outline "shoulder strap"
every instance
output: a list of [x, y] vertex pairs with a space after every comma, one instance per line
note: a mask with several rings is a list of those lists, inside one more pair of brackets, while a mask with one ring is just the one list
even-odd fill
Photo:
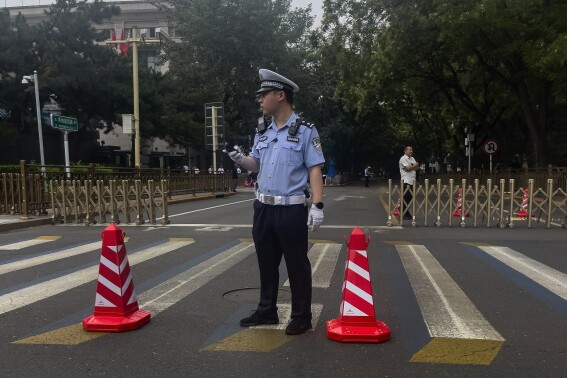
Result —
[[291, 136], [295, 136], [300, 126], [304, 126], [309, 128], [313, 128], [314, 124], [306, 122], [305, 120], [301, 118], [297, 118], [295, 122], [290, 125], [288, 133]]
[[256, 132], [260, 134], [261, 135], [266, 131], [268, 127], [271, 122], [271, 118], [262, 116], [258, 118], [258, 124], [256, 130]]

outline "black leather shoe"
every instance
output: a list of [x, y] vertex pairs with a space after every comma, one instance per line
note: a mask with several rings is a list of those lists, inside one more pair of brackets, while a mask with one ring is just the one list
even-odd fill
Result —
[[308, 330], [312, 329], [312, 325], [310, 321], [303, 319], [293, 319], [288, 325], [286, 328], [285, 333], [289, 335], [296, 335], [301, 334], [307, 331]]
[[240, 320], [240, 325], [244, 327], [248, 327], [260, 325], [265, 324], [279, 324], [279, 319], [277, 313], [274, 315], [270, 315], [262, 314], [255, 310], [249, 317], [244, 318]]

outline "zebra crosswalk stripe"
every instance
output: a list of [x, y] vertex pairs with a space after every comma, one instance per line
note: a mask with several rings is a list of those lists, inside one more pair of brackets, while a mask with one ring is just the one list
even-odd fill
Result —
[[[89, 267], [57, 278], [8, 293], [4, 295], [0, 296], [0, 314], [8, 312], [36, 302], [50, 297], [96, 279], [99, 267], [98, 265]], [[130, 264], [134, 265], [160, 256], [193, 243], [193, 239], [187, 239], [184, 241], [174, 240], [133, 253], [129, 257]]]
[[41, 244], [57, 240], [61, 237], [59, 236], [40, 236], [34, 239], [17, 242], [0, 246], [0, 250], [18, 250], [32, 246]]
[[[312, 265], [312, 286], [315, 288], [328, 288], [337, 263], [338, 258], [342, 245], [335, 243], [316, 243], [310, 248], [309, 255]], [[283, 286], [289, 287], [289, 280], [286, 280]]]
[[498, 260], [532, 280], [555, 294], [565, 300], [567, 300], [567, 275], [550, 267], [528, 257], [508, 247], [494, 246], [478, 246], [478, 248]]
[[20, 260], [5, 264], [0, 265], [0, 275], [19, 270], [66, 258], [90, 252], [101, 248], [101, 241], [97, 242], [94, 242], [54, 252], [31, 258]]
[[149, 312], [154, 316], [192, 293], [248, 256], [254, 251], [253, 243], [241, 243], [185, 271], [140, 295], [139, 300], [140, 307]]
[[434, 362], [464, 364], [490, 364], [499, 351], [504, 339], [490, 324], [424, 245], [396, 245], [399, 254], [416, 297], [432, 341], [412, 357], [411, 362]]

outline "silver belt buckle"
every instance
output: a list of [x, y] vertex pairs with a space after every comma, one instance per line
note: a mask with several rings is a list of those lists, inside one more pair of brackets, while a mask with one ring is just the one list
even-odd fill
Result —
[[263, 199], [265, 204], [274, 205], [275, 203], [275, 197], [273, 196], [264, 196]]

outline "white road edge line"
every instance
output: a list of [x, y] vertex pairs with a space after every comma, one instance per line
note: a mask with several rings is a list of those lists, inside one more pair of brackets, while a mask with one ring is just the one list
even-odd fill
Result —
[[[22, 307], [53, 296], [81, 285], [94, 280], [98, 277], [99, 263], [95, 266], [89, 267], [48, 281], [37, 284], [0, 296], [0, 314], [15, 310]], [[130, 266], [152, 259], [193, 243], [195, 241], [170, 241], [157, 246], [152, 247], [139, 251], [128, 256]], [[93, 294], [93, 302], [95, 297]]]

